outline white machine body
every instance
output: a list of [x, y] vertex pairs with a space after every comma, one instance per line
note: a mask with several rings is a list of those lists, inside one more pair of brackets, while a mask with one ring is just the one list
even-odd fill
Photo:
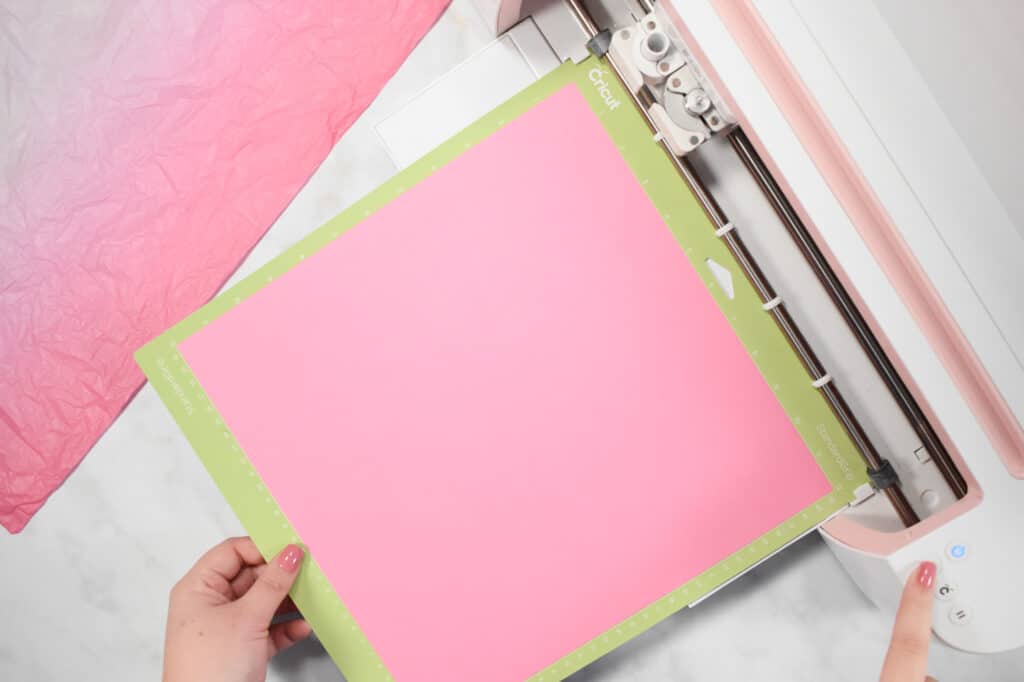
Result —
[[[595, 19], [611, 30], [609, 49], [631, 90], [645, 86], [655, 99], [650, 111], [671, 150], [710, 170], [710, 187], [746, 234], [749, 244], [835, 376], [874, 439], [893, 462], [921, 522], [904, 529], [880, 494], [850, 509], [821, 527], [822, 536], [859, 587], [881, 608], [893, 609], [908, 573], [923, 559], [939, 566], [933, 629], [949, 645], [971, 652], [995, 652], [1024, 646], [1024, 591], [1018, 588], [1024, 545], [1024, 315], [1019, 279], [1024, 268], [1024, 141], [1013, 125], [1024, 101], [1017, 85], [1024, 81], [1024, 52], [1014, 28], [1024, 24], [1024, 7], [1009, 1], [991, 3], [983, 17], [967, 2], [940, 6], [921, 0], [882, 4], [836, 0], [658, 0], [650, 13], [635, 0], [604, 0], [587, 4]], [[713, 141], [735, 124], [744, 130], [855, 300], [946, 447], [967, 485], [967, 494], [957, 500], [888, 397], [796, 253], [741, 164]], [[586, 57], [586, 39], [560, 0], [476, 0], [479, 11], [500, 36], [497, 46], [459, 69], [480, 76], [508, 70], [510, 83], [535, 79], [562, 60]], [[387, 144], [388, 131], [435, 115], [441, 132], [450, 134], [513, 93], [499, 89], [473, 106], [445, 107], [450, 95], [424, 96], [378, 128]]]

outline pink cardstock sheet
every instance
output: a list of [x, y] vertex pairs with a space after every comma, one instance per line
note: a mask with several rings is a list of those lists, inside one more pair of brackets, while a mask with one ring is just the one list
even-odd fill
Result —
[[180, 351], [253, 465], [394, 678], [403, 681], [522, 681], [632, 615], [831, 491], [830, 485], [672, 235], [575, 85], [555, 93], [183, 342]]
[[131, 353], [213, 296], [440, 14], [448, 0], [237, 2], [230, 0], [101, 0], [84, 3], [36, 0], [0, 6], [0, 161], [4, 178], [0, 183], [0, 525], [19, 532], [125, 406], [144, 379]]

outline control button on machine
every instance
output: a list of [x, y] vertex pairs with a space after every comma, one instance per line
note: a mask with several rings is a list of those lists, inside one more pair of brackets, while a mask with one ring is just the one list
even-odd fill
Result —
[[955, 561], [962, 560], [967, 554], [967, 546], [961, 543], [953, 543], [947, 547], [946, 553], [949, 558]]
[[947, 601], [953, 598], [958, 590], [957, 586], [948, 581], [941, 581], [935, 589], [935, 597], [942, 601]]
[[960, 605], [954, 605], [950, 610], [948, 614], [949, 620], [956, 625], [966, 625], [971, 619], [972, 613], [968, 607]]

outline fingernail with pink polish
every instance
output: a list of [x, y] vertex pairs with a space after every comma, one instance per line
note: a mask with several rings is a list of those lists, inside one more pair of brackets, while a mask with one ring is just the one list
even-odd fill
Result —
[[917, 579], [919, 584], [926, 589], [931, 589], [934, 583], [936, 575], [936, 565], [930, 561], [925, 561], [920, 564], [918, 571], [918, 575]]
[[294, 544], [290, 544], [278, 555], [277, 562], [278, 566], [289, 573], [294, 573], [298, 568], [303, 558], [304, 552], [302, 548]]

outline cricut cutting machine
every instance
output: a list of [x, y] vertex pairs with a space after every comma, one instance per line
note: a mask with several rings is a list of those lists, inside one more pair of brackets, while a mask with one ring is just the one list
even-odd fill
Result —
[[1024, 103], [1013, 84], [1024, 82], [1024, 51], [1015, 40], [1024, 10], [994, 2], [983, 17], [965, 4], [843, 2], [838, 0], [606, 0], [475, 0], [498, 40], [378, 126], [378, 132], [400, 167], [563, 61], [602, 58], [589, 77], [599, 92], [608, 79], [620, 79], [633, 98], [610, 106], [636, 106], [651, 126], [651, 142], [668, 154], [736, 259], [733, 264], [707, 263], [712, 275], [727, 293], [734, 278], [748, 277], [861, 453], [874, 486], [853, 505], [819, 530], [856, 583], [879, 607], [893, 608], [907, 573], [923, 559], [939, 564], [933, 631], [952, 646], [972, 652], [994, 652], [1024, 646], [1024, 592], [1017, 588], [1024, 555], [1024, 306], [1018, 295], [1024, 264], [1024, 147], [1011, 119]]

